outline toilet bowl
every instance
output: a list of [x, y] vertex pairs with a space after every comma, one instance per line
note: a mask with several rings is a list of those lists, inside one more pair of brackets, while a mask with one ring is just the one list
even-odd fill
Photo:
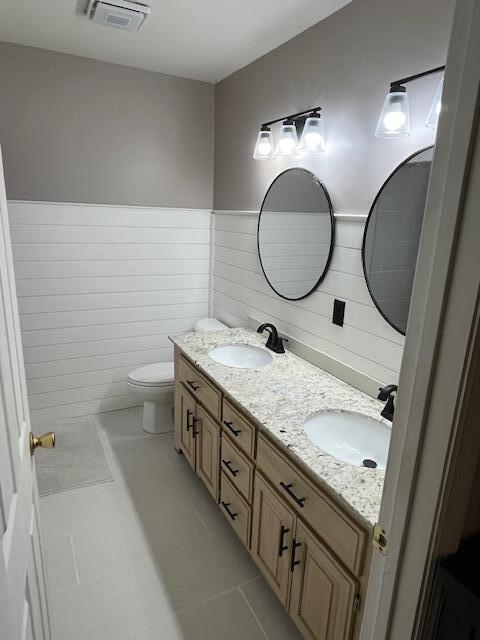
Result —
[[[173, 430], [173, 407], [174, 385], [174, 363], [170, 361], [151, 364], [141, 367], [130, 372], [127, 379], [128, 388], [133, 395], [143, 402], [143, 411], [142, 428], [149, 433], [166, 433]], [[214, 318], [203, 318], [196, 322], [194, 330], [199, 332], [220, 330], [229, 328]]]

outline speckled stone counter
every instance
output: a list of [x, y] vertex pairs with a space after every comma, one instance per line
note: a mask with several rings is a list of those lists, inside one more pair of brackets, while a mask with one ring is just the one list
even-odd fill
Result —
[[303, 423], [310, 415], [320, 411], [353, 411], [378, 419], [383, 405], [378, 401], [289, 352], [278, 354], [269, 351], [273, 358], [272, 364], [256, 369], [239, 369], [219, 364], [208, 355], [211, 349], [222, 344], [241, 343], [264, 347], [267, 337], [245, 329], [230, 329], [212, 332], [189, 333], [170, 337], [172, 341], [258, 424], [259, 428], [269, 432], [280, 446], [288, 450], [296, 462], [310, 473], [329, 491], [358, 519], [369, 528], [378, 520], [385, 471], [355, 466], [332, 457], [310, 441], [303, 428]]

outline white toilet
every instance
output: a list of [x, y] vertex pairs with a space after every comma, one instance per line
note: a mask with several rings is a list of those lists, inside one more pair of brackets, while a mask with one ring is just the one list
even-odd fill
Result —
[[[174, 363], [170, 361], [150, 364], [131, 371], [128, 376], [127, 381], [130, 392], [144, 402], [142, 428], [149, 433], [165, 433], [173, 430], [173, 404], [174, 382]], [[202, 318], [195, 323], [194, 331], [216, 331], [229, 328], [215, 318]]]

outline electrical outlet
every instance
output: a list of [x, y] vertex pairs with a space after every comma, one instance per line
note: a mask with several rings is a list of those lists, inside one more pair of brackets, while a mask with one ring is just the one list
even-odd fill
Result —
[[333, 313], [332, 322], [339, 326], [343, 326], [344, 322], [345, 302], [336, 299], [334, 300]]

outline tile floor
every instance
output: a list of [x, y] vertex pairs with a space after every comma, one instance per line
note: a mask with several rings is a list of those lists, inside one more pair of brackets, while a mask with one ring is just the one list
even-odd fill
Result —
[[108, 442], [107, 449], [114, 471], [116, 481], [72, 490], [41, 498], [41, 511], [50, 587], [54, 640], [286, 640], [300, 640], [300, 636], [281, 605], [266, 585], [257, 568], [201, 482], [192, 471], [183, 456], [177, 455], [173, 447], [173, 435], [148, 435], [141, 430], [141, 409], [136, 408], [97, 415], [96, 419]]

